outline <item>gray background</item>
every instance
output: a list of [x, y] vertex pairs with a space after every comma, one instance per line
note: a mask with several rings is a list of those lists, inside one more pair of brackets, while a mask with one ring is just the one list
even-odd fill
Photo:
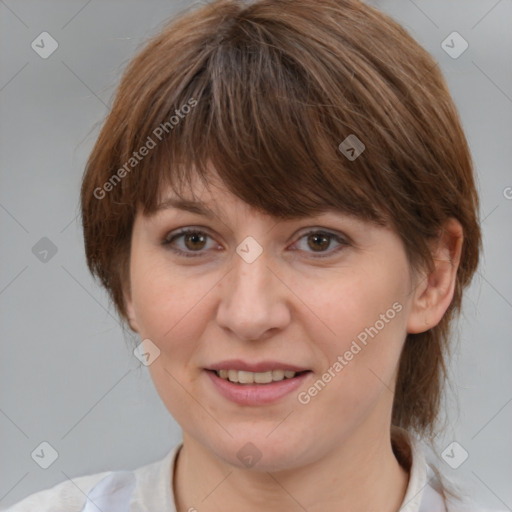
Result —
[[[8, 506], [29, 494], [76, 476], [113, 469], [132, 469], [162, 457], [180, 438], [180, 430], [160, 401], [147, 372], [128, 349], [131, 340], [124, 335], [102, 290], [91, 280], [84, 261], [81, 230], [77, 220], [79, 187], [83, 166], [125, 64], [148, 36], [154, 33], [170, 15], [193, 2], [145, 1], [0, 0], [1, 73], [0, 78], [1, 117], [0, 122], [1, 170], [0, 218], [2, 241], [0, 285], [2, 353], [0, 375], [0, 506]], [[481, 200], [485, 251], [481, 267], [466, 298], [458, 335], [459, 349], [452, 366], [454, 389], [460, 400], [450, 404], [449, 427], [438, 440], [439, 452], [455, 439], [470, 455], [456, 471], [439, 458], [439, 465], [452, 477], [466, 482], [483, 504], [512, 508], [511, 375], [512, 305], [511, 240], [512, 188], [512, 2], [508, 0], [428, 0], [374, 0], [370, 2], [398, 20], [439, 61], [460, 112], [478, 172]], [[60, 46], [48, 59], [42, 59], [31, 47], [31, 43], [42, 31], [50, 32]], [[45, 440], [60, 454], [56, 462], [45, 471], [32, 460], [31, 453]], [[442, 49], [441, 42], [455, 30], [469, 42], [468, 50], [455, 60]], [[42, 263], [31, 250], [43, 236], [55, 243], [57, 253]]]

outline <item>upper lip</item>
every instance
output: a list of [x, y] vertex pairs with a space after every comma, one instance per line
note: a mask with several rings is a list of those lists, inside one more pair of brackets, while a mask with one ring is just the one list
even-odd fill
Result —
[[263, 372], [281, 369], [282, 370], [286, 370], [300, 372], [310, 370], [307, 368], [277, 361], [266, 360], [258, 362], [247, 362], [240, 359], [232, 359], [230, 360], [226, 360], [215, 363], [206, 368], [208, 370], [234, 370], [255, 372]]

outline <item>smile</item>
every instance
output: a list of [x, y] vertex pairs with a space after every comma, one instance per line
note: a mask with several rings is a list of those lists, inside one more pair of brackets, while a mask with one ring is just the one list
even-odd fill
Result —
[[309, 376], [314, 374], [309, 370], [297, 372], [289, 370], [275, 370], [263, 372], [253, 372], [242, 370], [206, 370], [209, 380], [213, 384], [212, 389], [220, 396], [239, 405], [250, 406], [266, 405], [277, 402], [287, 396], [296, 396], [293, 392], [297, 390]]
[[233, 383], [246, 384], [266, 384], [293, 378], [299, 373], [304, 373], [287, 370], [278, 369], [262, 372], [258, 372], [244, 371], [232, 369], [228, 370], [224, 369], [215, 371], [217, 376]]

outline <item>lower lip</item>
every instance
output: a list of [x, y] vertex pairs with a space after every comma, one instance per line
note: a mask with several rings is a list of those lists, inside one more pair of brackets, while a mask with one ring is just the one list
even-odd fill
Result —
[[225, 379], [218, 377], [214, 371], [207, 370], [206, 372], [221, 395], [234, 402], [241, 405], [263, 405], [272, 403], [291, 393], [298, 388], [311, 373], [310, 371], [301, 374], [290, 379], [286, 379], [266, 384], [241, 384], [233, 383]]

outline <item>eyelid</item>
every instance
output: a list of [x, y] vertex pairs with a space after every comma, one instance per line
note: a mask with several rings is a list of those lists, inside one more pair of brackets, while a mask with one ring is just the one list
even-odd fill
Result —
[[179, 236], [184, 234], [193, 233], [203, 233], [209, 236], [210, 238], [214, 238], [210, 233], [210, 229], [204, 226], [200, 226], [190, 225], [192, 226], [187, 226], [180, 228], [167, 232], [163, 239], [163, 243], [168, 243]]
[[318, 226], [311, 227], [303, 228], [299, 230], [292, 235], [291, 239], [300, 238], [307, 234], [322, 233], [326, 234], [333, 237], [337, 237], [343, 241], [347, 244], [353, 245], [353, 242], [350, 236], [343, 232], [337, 230], [337, 229]]

